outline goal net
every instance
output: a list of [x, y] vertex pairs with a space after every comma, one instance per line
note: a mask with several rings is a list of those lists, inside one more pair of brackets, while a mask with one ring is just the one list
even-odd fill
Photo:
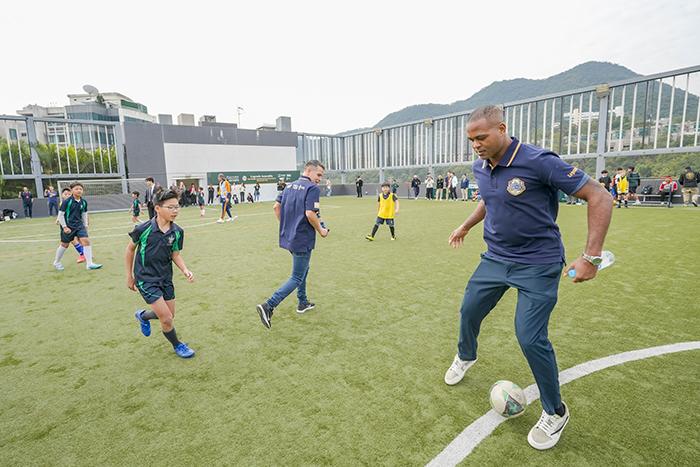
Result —
[[[80, 180], [84, 188], [84, 196], [116, 195], [123, 194], [123, 181], [126, 181], [127, 194], [136, 191], [142, 194], [146, 191], [146, 186], [145, 179], [135, 179], [94, 179]], [[71, 185], [75, 180], [59, 180], [58, 184], [59, 192]]]

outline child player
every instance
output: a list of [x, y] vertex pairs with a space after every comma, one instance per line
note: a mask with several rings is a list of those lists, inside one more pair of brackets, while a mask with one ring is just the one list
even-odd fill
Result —
[[146, 302], [151, 306], [151, 310], [137, 310], [135, 316], [140, 325], [141, 332], [145, 337], [151, 334], [150, 321], [158, 318], [162, 332], [173, 347], [176, 354], [182, 358], [190, 358], [196, 353], [184, 343], [178, 340], [173, 322], [175, 311], [175, 296], [172, 278], [172, 262], [180, 269], [190, 283], [194, 281], [193, 273], [188, 270], [180, 253], [183, 247], [184, 233], [183, 229], [174, 223], [180, 209], [177, 192], [171, 190], [165, 191], [160, 190], [155, 195], [155, 205], [156, 217], [137, 226], [129, 234], [131, 240], [126, 249], [126, 265], [127, 287], [134, 291], [138, 290]]
[[57, 249], [54, 263], [54, 267], [60, 271], [64, 270], [61, 260], [69, 244], [76, 238], [83, 247], [83, 252], [86, 259], [86, 269], [91, 270], [100, 269], [103, 265], [93, 263], [92, 252], [87, 230], [88, 225], [87, 202], [82, 198], [83, 190], [83, 186], [80, 182], [75, 182], [70, 185], [72, 196], [66, 199], [61, 205], [59, 209], [58, 219], [59, 223], [62, 228], [61, 237], [61, 243]]
[[200, 211], [200, 217], [204, 217], [205, 215], [205, 203], [206, 205], [204, 188], [199, 186], [199, 190], [197, 194], [197, 203], [199, 207]]
[[628, 209], [628, 200], [629, 184], [626, 173], [625, 169], [621, 168], [617, 168], [617, 173], [614, 178], [614, 182], [616, 190], [618, 203], [616, 208], [621, 208], [622, 203], [624, 202], [624, 207]]
[[380, 225], [386, 223], [389, 227], [391, 234], [391, 241], [396, 239], [395, 235], [394, 218], [399, 211], [399, 201], [397, 195], [390, 192], [392, 186], [387, 181], [381, 184], [381, 192], [378, 196], [378, 213], [376, 221], [371, 234], [366, 236], [367, 240], [372, 241]]
[[139, 219], [140, 211], [140, 205], [139, 198], [140, 194], [137, 190], [132, 193], [132, 205], [130, 210], [132, 214], [132, 223], [137, 224], [141, 223]]
[[[83, 247], [80, 243], [77, 238], [74, 238], [72, 243], [77, 252], [79, 256], [76, 262], [81, 263], [85, 262], [85, 259]], [[71, 189], [66, 187], [62, 190], [61, 195], [61, 204], [66, 200], [72, 196]], [[60, 228], [60, 224], [57, 217], [56, 223]], [[60, 234], [62, 231], [62, 227], [59, 230]]]

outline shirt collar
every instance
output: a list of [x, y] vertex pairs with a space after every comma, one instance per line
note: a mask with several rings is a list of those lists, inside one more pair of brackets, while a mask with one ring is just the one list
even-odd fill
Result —
[[301, 174], [300, 179], [304, 179], [310, 181], [311, 181], [310, 178], [304, 175], [302, 175]]
[[[501, 159], [497, 165], [505, 167], [510, 167], [521, 147], [521, 142], [516, 138], [512, 136], [512, 140], [506, 151]], [[482, 164], [482, 168], [486, 169], [487, 165], [493, 170], [495, 167], [491, 165], [489, 160], [484, 160]]]
[[152, 227], [152, 231], [154, 230], [164, 235], [168, 235], [169, 234], [173, 231], [173, 227], [174, 223], [172, 221], [169, 230], [165, 232], [161, 231], [157, 223], [157, 216], [156, 214], [150, 221]]

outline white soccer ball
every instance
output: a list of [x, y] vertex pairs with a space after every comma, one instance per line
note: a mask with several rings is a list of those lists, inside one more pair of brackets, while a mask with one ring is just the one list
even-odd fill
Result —
[[513, 382], [505, 380], [495, 382], [490, 390], [490, 403], [494, 411], [505, 418], [512, 418], [517, 417], [523, 414], [527, 405], [527, 401], [523, 390]]

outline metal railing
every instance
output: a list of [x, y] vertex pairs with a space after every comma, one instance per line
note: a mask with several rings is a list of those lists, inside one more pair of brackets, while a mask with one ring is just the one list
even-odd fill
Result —
[[[700, 65], [596, 86], [587, 87], [503, 104], [508, 132], [522, 141], [553, 150], [565, 158], [597, 158], [598, 172], [604, 166], [604, 157], [630, 156], [684, 152], [700, 152]], [[313, 159], [320, 159], [330, 171], [354, 171], [391, 169], [461, 165], [473, 163], [474, 155], [464, 132], [470, 111], [391, 126], [360, 131], [340, 136], [299, 133], [298, 159], [300, 163]]]
[[120, 178], [124, 179], [126, 175], [123, 150], [122, 131], [118, 122], [0, 115], [0, 175], [5, 180], [26, 179], [35, 179], [37, 197], [43, 197], [43, 179], [51, 178], [55, 179]]

